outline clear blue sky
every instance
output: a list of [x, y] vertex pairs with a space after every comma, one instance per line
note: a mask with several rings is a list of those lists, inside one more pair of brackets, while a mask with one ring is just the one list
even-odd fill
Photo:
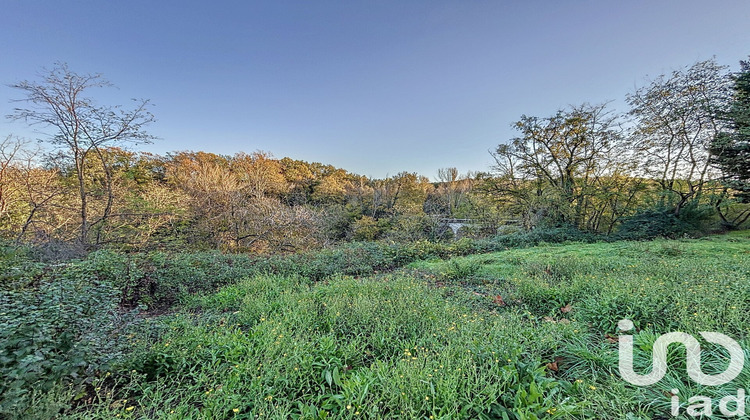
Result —
[[[457, 166], [460, 170], [487, 170], [491, 162], [487, 150], [515, 136], [510, 124], [522, 114], [545, 116], [566, 105], [614, 100], [613, 107], [622, 110], [624, 95], [651, 77], [713, 56], [733, 69], [750, 54], [750, 1], [643, 0], [639, 1], [569, 0], [559, 1], [314, 1], [68, 1], [7, 0], [0, 14], [0, 114], [9, 114], [20, 93], [5, 86], [23, 79], [34, 79], [41, 68], [62, 60], [78, 73], [102, 73], [120, 89], [96, 94], [101, 103], [124, 103], [131, 97], [152, 99], [157, 122], [149, 130], [162, 139], [140, 149], [160, 153], [175, 150], [201, 150], [225, 154], [263, 149], [277, 156], [330, 163], [360, 174], [381, 177], [407, 169], [434, 178], [439, 167]], [[13, 134], [34, 137], [24, 126], [3, 120], [0, 135]]]

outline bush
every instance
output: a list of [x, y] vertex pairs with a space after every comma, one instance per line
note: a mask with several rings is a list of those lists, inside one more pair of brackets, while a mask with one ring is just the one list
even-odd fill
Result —
[[643, 210], [625, 219], [617, 231], [615, 239], [636, 240], [663, 238], [676, 238], [686, 235], [695, 235], [707, 231], [707, 223], [711, 217], [712, 211], [708, 206], [688, 205], [681, 210], [679, 216], [674, 214], [674, 209], [668, 208], [656, 208]]
[[[519, 248], [535, 246], [544, 243], [556, 243], [577, 242], [592, 243], [604, 240], [603, 236], [583, 231], [569, 225], [549, 228], [537, 228], [527, 232], [521, 232], [505, 235], [499, 235], [487, 240], [489, 247], [493, 250], [502, 250], [508, 248]], [[487, 244], [479, 247], [486, 248]]]
[[30, 285], [39, 277], [44, 273], [46, 264], [34, 260], [31, 256], [30, 250], [3, 243], [0, 246], [0, 290], [13, 290], [26, 287]]
[[446, 279], [452, 280], [467, 279], [474, 276], [479, 270], [481, 266], [477, 261], [467, 260], [462, 261], [457, 259], [452, 259], [447, 262], [445, 272], [441, 273]]
[[0, 417], [6, 418], [34, 416], [29, 410], [38, 409], [33, 407], [35, 399], [63, 386], [79, 389], [98, 371], [104, 370], [123, 354], [125, 332], [121, 329], [126, 327], [133, 313], [119, 313], [120, 290], [110, 282], [70, 270], [49, 277], [39, 282], [37, 288], [0, 291]]

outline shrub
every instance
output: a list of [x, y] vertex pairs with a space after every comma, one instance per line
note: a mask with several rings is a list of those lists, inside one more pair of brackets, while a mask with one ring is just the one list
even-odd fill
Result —
[[527, 232], [521, 232], [505, 235], [499, 235], [489, 240], [495, 250], [501, 250], [507, 248], [518, 248], [534, 246], [543, 243], [554, 243], [577, 242], [591, 243], [604, 240], [602, 236], [588, 232], [582, 231], [570, 225], [566, 225], [557, 227], [547, 228], [540, 227]]
[[633, 240], [652, 239], [661, 237], [666, 238], [677, 238], [687, 234], [695, 235], [707, 231], [706, 225], [713, 211], [707, 206], [699, 206], [694, 204], [684, 207], [679, 215], [674, 215], [674, 209], [668, 208], [655, 208], [642, 210], [634, 215], [624, 219], [615, 236], [619, 239]]
[[25, 248], [20, 248], [3, 242], [0, 246], [0, 290], [13, 290], [26, 287], [30, 285], [39, 277], [44, 273], [46, 264], [33, 260], [30, 251]]
[[452, 259], [447, 262], [445, 270], [442, 274], [446, 278], [452, 280], [468, 279], [476, 274], [482, 266], [477, 261]]
[[117, 287], [111, 283], [78, 273], [67, 271], [40, 281], [38, 288], [0, 291], [0, 417], [7, 418], [33, 416], [29, 411], [40, 394], [51, 393], [62, 385], [80, 389], [86, 381], [118, 359], [123, 354], [124, 330], [133, 314], [118, 312], [120, 293]]

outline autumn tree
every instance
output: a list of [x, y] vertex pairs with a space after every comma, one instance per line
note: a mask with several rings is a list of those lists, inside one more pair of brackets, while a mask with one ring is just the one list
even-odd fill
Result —
[[92, 180], [92, 191], [107, 196], [107, 200], [95, 200], [91, 202], [91, 208], [96, 214], [107, 215], [106, 220], [93, 222], [92, 234], [98, 244], [110, 244], [129, 249], [141, 249], [159, 246], [151, 241], [153, 235], [160, 231], [169, 231], [172, 225], [186, 213], [186, 195], [178, 189], [172, 188], [163, 180], [162, 160], [150, 154], [133, 152], [117, 148], [101, 148], [100, 157], [107, 165], [99, 165], [99, 159], [93, 163], [87, 174]]
[[63, 239], [68, 238], [66, 228], [70, 221], [69, 207], [65, 195], [66, 189], [59, 171], [55, 168], [44, 168], [39, 165], [40, 149], [29, 147], [29, 142], [9, 136], [0, 143], [0, 231], [6, 238], [13, 238], [17, 241], [26, 240], [36, 240], [47, 241], [53, 237]]
[[270, 153], [257, 151], [250, 154], [242, 153], [235, 154], [230, 161], [230, 169], [235, 175], [247, 193], [256, 198], [272, 196], [277, 197], [288, 190], [288, 185], [284, 177], [281, 165], [278, 160], [275, 160]]
[[203, 243], [210, 246], [232, 251], [287, 252], [316, 246], [320, 241], [319, 235], [320, 226], [318, 213], [306, 206], [285, 204], [280, 198], [290, 189], [284, 176], [282, 164], [265, 153], [259, 151], [249, 155], [241, 153], [231, 157], [202, 152], [181, 152], [173, 155], [167, 165], [166, 178], [170, 184], [186, 193], [189, 199], [191, 233], [195, 243]]
[[22, 141], [9, 135], [4, 139], [0, 141], [0, 223], [8, 217], [11, 207], [17, 196], [17, 192], [10, 180], [14, 169], [14, 164], [18, 161], [18, 156], [21, 151], [24, 144]]
[[[103, 150], [107, 147], [128, 143], [149, 142], [154, 138], [143, 129], [155, 119], [148, 110], [149, 100], [136, 100], [132, 108], [126, 109], [119, 106], [98, 105], [89, 95], [96, 88], [112, 87], [111, 83], [98, 74], [79, 74], [70, 70], [66, 64], [58, 64], [43, 75], [39, 81], [23, 81], [10, 86], [24, 92], [25, 98], [19, 100], [27, 106], [16, 108], [10, 118], [52, 130], [45, 134], [47, 142], [56, 147], [75, 174], [78, 198], [79, 228], [78, 240], [84, 245], [91, 243], [90, 230], [96, 224], [106, 222], [110, 216], [114, 200], [112, 168], [107, 163]], [[105, 203], [100, 213], [94, 217], [90, 212], [91, 184], [86, 175], [86, 170], [93, 160], [101, 167], [104, 175]]]

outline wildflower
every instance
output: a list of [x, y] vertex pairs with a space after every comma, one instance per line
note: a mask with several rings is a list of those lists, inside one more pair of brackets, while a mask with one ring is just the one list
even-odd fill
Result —
[[126, 411], [131, 411], [135, 409], [135, 406], [130, 406], [126, 408]]
[[232, 411], [235, 413], [238, 413], [239, 412], [239, 408], [234, 408]]

